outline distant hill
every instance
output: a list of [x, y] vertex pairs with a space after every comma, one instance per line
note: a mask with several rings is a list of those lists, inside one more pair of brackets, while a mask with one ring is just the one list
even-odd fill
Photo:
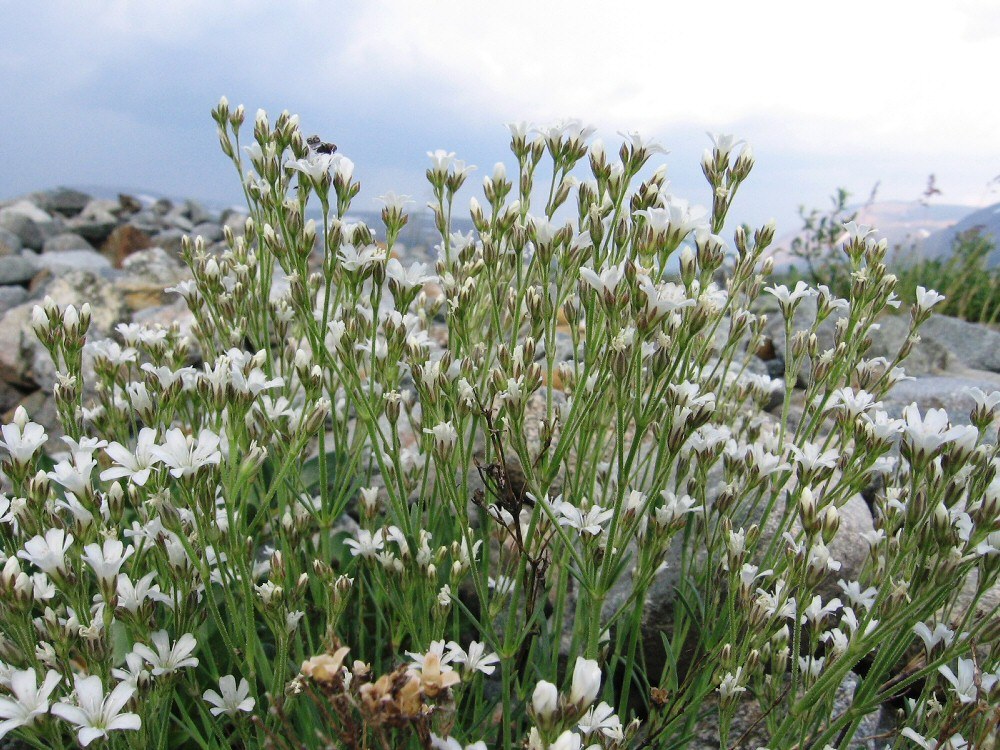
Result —
[[[949, 204], [935, 204], [925, 205], [917, 201], [878, 201], [864, 206], [848, 206], [845, 216], [858, 211], [857, 222], [875, 227], [878, 231], [878, 237], [887, 239], [890, 247], [907, 246], [915, 242], [919, 245], [932, 235], [947, 230], [975, 210], [972, 206]], [[775, 250], [773, 254], [777, 268], [785, 268], [796, 263], [796, 259], [789, 252], [792, 243], [801, 233], [796, 231], [780, 236], [774, 244]]]
[[920, 243], [920, 249], [923, 256], [929, 258], [936, 258], [944, 256], [951, 252], [955, 238], [958, 233], [979, 227], [983, 235], [992, 235], [995, 247], [994, 251], [988, 256], [987, 265], [991, 267], [1000, 266], [1000, 202], [991, 206], [973, 211], [956, 223], [932, 233]]
[[976, 209], [966, 205], [944, 204], [924, 205], [917, 201], [880, 201], [867, 206], [850, 208], [859, 211], [858, 222], [876, 227], [880, 238], [884, 237], [888, 240], [890, 247], [910, 242], [947, 229]]

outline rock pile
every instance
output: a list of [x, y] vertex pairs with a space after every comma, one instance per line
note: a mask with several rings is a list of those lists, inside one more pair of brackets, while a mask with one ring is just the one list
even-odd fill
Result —
[[217, 249], [226, 225], [242, 233], [246, 215], [230, 209], [216, 214], [189, 200], [175, 203], [166, 199], [145, 202], [125, 194], [111, 200], [94, 198], [77, 190], [58, 188], [0, 203], [0, 412], [8, 422], [13, 408], [23, 403], [35, 420], [56, 428], [50, 396], [55, 374], [47, 353], [36, 338], [30, 324], [32, 307], [48, 294], [60, 305], [90, 303], [93, 310], [91, 337], [109, 337], [117, 323], [139, 320], [149, 323], [191, 322], [183, 301], [162, 291], [191, 275], [178, 258], [183, 235], [202, 236], [210, 248]]
[[[56, 374], [47, 352], [36, 338], [30, 322], [33, 307], [48, 294], [60, 305], [90, 303], [92, 310], [91, 338], [111, 337], [116, 324], [135, 321], [153, 324], [191, 326], [191, 317], [182, 299], [162, 291], [191, 276], [179, 257], [182, 237], [202, 235], [209, 251], [221, 251], [225, 226], [241, 234], [246, 215], [232, 209], [216, 214], [189, 200], [175, 203], [165, 199], [149, 202], [121, 194], [114, 200], [97, 199], [76, 190], [61, 188], [32, 194], [0, 204], [0, 419], [8, 423], [16, 406], [24, 405], [33, 419], [55, 434], [59, 432], [51, 393]], [[968, 424], [973, 401], [967, 389], [1000, 390], [1000, 330], [937, 315], [921, 329], [921, 339], [905, 363], [907, 373], [917, 379], [898, 383], [882, 403], [892, 416], [899, 417], [904, 407], [914, 401], [922, 410], [945, 407], [954, 422]], [[846, 567], [820, 587], [825, 600], [837, 593], [836, 578], [855, 580], [864, 558], [851, 549], [852, 541], [874, 528], [870, 509], [860, 494], [840, 509], [843, 547], [833, 551]], [[657, 631], [667, 627], [674, 601], [670, 567], [651, 589], [644, 626], [649, 637], [658, 639]], [[784, 336], [780, 314], [770, 315], [771, 344], [761, 350], [754, 370], [778, 378], [783, 374]], [[907, 334], [907, 319], [889, 316], [882, 320], [868, 355], [892, 357]], [[821, 349], [832, 346], [835, 320], [831, 317], [817, 332]], [[572, 357], [568, 336], [558, 340], [561, 360]], [[1000, 603], [996, 590], [979, 603], [987, 611]], [[807, 304], [801, 305], [801, 328], [806, 328], [810, 313]], [[808, 372], [800, 374], [799, 389], [807, 381]]]

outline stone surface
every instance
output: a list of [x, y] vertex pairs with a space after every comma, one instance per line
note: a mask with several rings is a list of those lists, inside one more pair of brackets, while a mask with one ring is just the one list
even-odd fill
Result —
[[75, 232], [90, 241], [96, 243], [101, 243], [108, 237], [118, 224], [118, 220], [113, 212], [118, 206], [117, 202], [112, 201], [92, 200], [79, 215], [68, 222], [68, 226]]
[[904, 408], [911, 403], [917, 403], [923, 413], [930, 408], [944, 408], [954, 424], [970, 424], [970, 413], [976, 402], [969, 394], [969, 388], [978, 388], [987, 393], [1000, 389], [1000, 375], [983, 371], [960, 370], [952, 374], [919, 377], [915, 380], [897, 383], [883, 401], [883, 406], [891, 416], [899, 418]]
[[78, 234], [70, 233], [62, 233], [49, 238], [43, 243], [42, 253], [59, 252], [63, 252], [77, 250], [93, 250], [93, 246], [85, 239]]
[[965, 367], [1000, 373], [1000, 332], [985, 326], [964, 321], [956, 318], [934, 315], [920, 328], [920, 334], [923, 341], [937, 345], [950, 351], [956, 360]]
[[111, 233], [102, 247], [103, 254], [117, 267], [121, 267], [124, 261], [135, 252], [148, 248], [152, 245], [152, 241], [147, 233], [129, 224], [125, 224], [115, 228]]
[[4, 227], [0, 226], [0, 257], [17, 254], [23, 248], [23, 244], [21, 240], [15, 233]]
[[5, 213], [9, 209], [2, 209], [0, 213], [0, 226], [17, 237], [23, 247], [35, 250], [40, 250], [44, 243], [45, 235], [36, 221], [22, 213], [16, 212]]
[[27, 290], [20, 286], [0, 286], [0, 315], [11, 308], [23, 303], [27, 298], [28, 294]]
[[0, 285], [24, 284], [31, 280], [39, 270], [40, 266], [35, 256], [30, 253], [5, 257], [0, 264]]
[[76, 216], [92, 201], [92, 197], [80, 191], [63, 187], [37, 193], [32, 196], [33, 201], [42, 209], [50, 213], [59, 214], [66, 217]]
[[208, 242], [217, 242], [223, 239], [223, 231], [218, 224], [208, 222], [204, 222], [196, 225], [191, 229], [191, 237], [201, 236]]
[[41, 254], [36, 261], [38, 267], [49, 270], [56, 274], [68, 271], [81, 271], [96, 274], [102, 274], [113, 270], [110, 261], [95, 250], [69, 250], [59, 253]]

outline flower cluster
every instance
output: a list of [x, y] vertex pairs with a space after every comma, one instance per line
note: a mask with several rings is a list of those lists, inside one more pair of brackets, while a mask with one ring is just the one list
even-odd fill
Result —
[[[424, 258], [407, 257], [399, 245], [408, 199], [386, 193], [379, 227], [353, 220], [349, 211], [360, 190], [351, 160], [302, 135], [296, 116], [258, 114], [245, 144], [244, 110], [222, 101], [214, 112], [221, 142], [247, 192], [249, 215], [219, 243], [187, 238], [181, 251], [192, 277], [172, 287], [191, 315], [185, 328], [122, 324], [110, 340], [88, 336], [92, 310], [43, 301], [32, 320], [59, 373], [53, 395], [60, 424], [37, 424], [23, 408], [2, 428], [3, 484], [0, 499], [0, 729], [47, 748], [109, 739], [124, 748], [165, 740], [172, 747], [373, 747], [613, 750], [685, 744], [699, 715], [716, 714], [720, 746], [731, 746], [734, 715], [756, 701], [772, 748], [847, 746], [861, 719], [892, 698], [907, 697], [900, 736], [927, 747], [982, 746], [998, 696], [995, 621], [977, 611], [1000, 575], [1000, 455], [995, 440], [1000, 394], [976, 392], [970, 420], [935, 409], [887, 409], [887, 397], [938, 294], [919, 289], [907, 337], [893, 359], [868, 357], [868, 334], [898, 301], [883, 245], [858, 226], [847, 226], [843, 245], [854, 281], [844, 300], [822, 286], [768, 284], [774, 225], [724, 234], [729, 206], [755, 164], [748, 145], [717, 135], [702, 160], [711, 206], [703, 209], [672, 193], [664, 168], [646, 168], [663, 147], [627, 132], [616, 158], [577, 120], [546, 127], [510, 125], [513, 168], [496, 164], [469, 205], [474, 232], [458, 232], [451, 222], [473, 169], [446, 150], [428, 154], [437, 247]], [[764, 372], [755, 353], [766, 347], [768, 315], [780, 317], [785, 338], [781, 380]], [[838, 689], [858, 674], [850, 711], [833, 712]]]

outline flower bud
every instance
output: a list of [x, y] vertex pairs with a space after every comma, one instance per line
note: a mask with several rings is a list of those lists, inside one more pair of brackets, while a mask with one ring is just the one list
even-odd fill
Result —
[[600, 690], [601, 682], [601, 671], [596, 660], [585, 659], [581, 657], [577, 657], [574, 670], [569, 698], [570, 703], [581, 712], [590, 706], [596, 698]]
[[548, 723], [558, 708], [558, 691], [555, 685], [545, 680], [540, 680], [537, 684], [532, 696], [532, 708], [536, 716], [540, 719], [542, 723]]

